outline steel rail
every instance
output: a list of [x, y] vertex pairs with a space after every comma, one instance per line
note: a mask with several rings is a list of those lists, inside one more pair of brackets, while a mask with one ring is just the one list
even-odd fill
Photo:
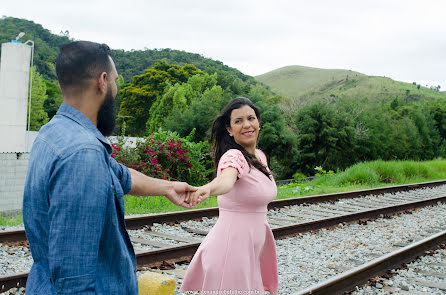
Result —
[[[362, 196], [399, 192], [422, 188], [439, 186], [446, 184], [446, 180], [435, 181], [385, 187], [354, 191], [327, 194], [305, 197], [299, 197], [287, 199], [275, 200], [268, 205], [268, 209], [281, 208], [287, 206], [318, 203], [334, 201], [342, 199], [356, 198]], [[213, 217], [218, 216], [218, 207], [201, 209], [193, 209], [185, 211], [180, 211], [157, 214], [125, 218], [127, 229], [138, 229], [144, 226], [150, 226], [156, 223], [175, 223], [188, 220], [199, 219], [203, 217]], [[14, 231], [8, 231], [0, 232], [0, 243], [7, 242], [15, 242], [26, 241], [25, 230], [16, 230]]]
[[6, 292], [8, 290], [12, 288], [17, 288], [24, 287], [26, 286], [26, 282], [28, 275], [28, 273], [20, 273], [22, 274], [17, 274], [9, 276], [1, 277], [0, 278], [0, 293]]
[[446, 242], [446, 230], [445, 230], [395, 251], [384, 255], [364, 264], [337, 275], [327, 280], [307, 288], [296, 294], [299, 295], [308, 295], [306, 294], [319, 295], [331, 294], [335, 295], [353, 291], [356, 286], [360, 286], [366, 283], [370, 278], [382, 275], [388, 271], [399, 267], [406, 263], [411, 262], [419, 256], [422, 256], [425, 252], [427, 250], [438, 248], [440, 244]]

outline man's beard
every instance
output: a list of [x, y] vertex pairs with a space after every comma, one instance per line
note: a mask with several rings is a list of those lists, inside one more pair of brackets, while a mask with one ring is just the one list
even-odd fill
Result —
[[112, 135], [116, 125], [116, 116], [115, 111], [114, 98], [112, 92], [110, 88], [108, 88], [105, 99], [103, 103], [98, 112], [97, 119], [97, 128], [104, 136], [108, 136]]

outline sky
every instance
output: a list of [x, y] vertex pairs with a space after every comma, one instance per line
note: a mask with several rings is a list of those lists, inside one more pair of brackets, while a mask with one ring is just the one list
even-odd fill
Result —
[[206, 57], [218, 60], [251, 76], [259, 75], [284, 66], [297, 65], [329, 69], [346, 69], [360, 72], [368, 75], [385, 76], [395, 80], [431, 86], [441, 85], [441, 91], [446, 91], [446, 0], [415, 1], [411, 0], [310, 0], [226, 0], [222, 1], [206, 0], [134, 0], [120, 1], [78, 0], [74, 1], [48, 0], [2, 0], [0, 16], [10, 16], [31, 20], [56, 34], [68, 30], [71, 38], [106, 43], [113, 49], [138, 50], [160, 48], [171, 48], [200, 54]]

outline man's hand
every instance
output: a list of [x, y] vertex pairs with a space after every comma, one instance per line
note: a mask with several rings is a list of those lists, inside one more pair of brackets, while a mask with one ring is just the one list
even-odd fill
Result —
[[170, 181], [149, 177], [133, 169], [128, 168], [131, 175], [132, 187], [130, 191], [130, 195], [143, 196], [159, 196], [164, 195], [174, 204], [187, 208], [195, 208], [197, 203], [197, 199], [192, 197], [192, 193], [198, 189], [184, 182], [178, 182]]
[[193, 198], [191, 198], [191, 194], [196, 191], [197, 191], [197, 188], [189, 185], [189, 184], [182, 182], [171, 182], [172, 186], [167, 192], [165, 195], [171, 202], [177, 205], [187, 208], [196, 208], [197, 201]]

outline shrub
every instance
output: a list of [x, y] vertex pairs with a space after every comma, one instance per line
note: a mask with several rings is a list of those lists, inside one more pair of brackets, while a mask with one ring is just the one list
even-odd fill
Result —
[[196, 143], [190, 140], [194, 134], [194, 130], [187, 138], [181, 138], [177, 133], [168, 131], [159, 131], [144, 139], [136, 142], [136, 148], [124, 147], [124, 141], [120, 140], [118, 144], [112, 145], [114, 150], [112, 156], [119, 162], [148, 176], [170, 180], [184, 181], [192, 185], [201, 185], [208, 182], [208, 178], [212, 173], [212, 164], [209, 152], [209, 145], [207, 141]]

